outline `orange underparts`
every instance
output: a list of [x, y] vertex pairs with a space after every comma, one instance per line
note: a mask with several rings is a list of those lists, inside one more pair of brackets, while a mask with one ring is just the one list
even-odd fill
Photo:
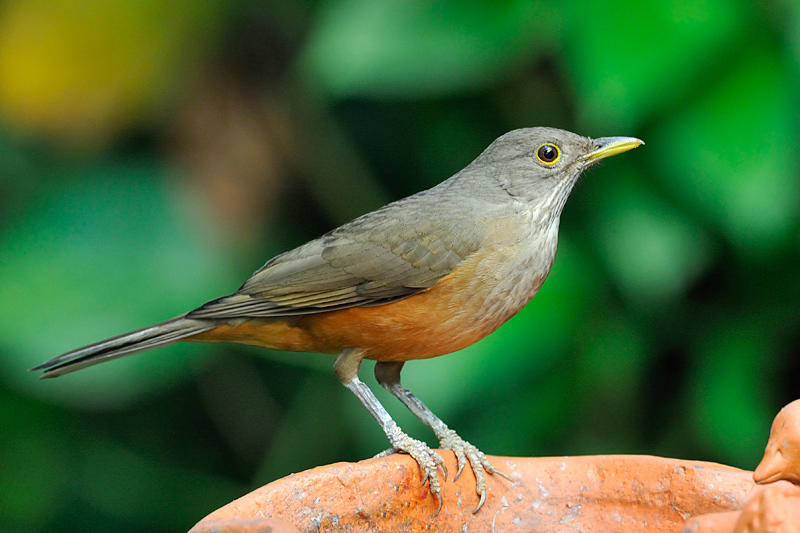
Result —
[[186, 339], [193, 341], [227, 341], [261, 346], [280, 350], [335, 353], [345, 348], [364, 348], [366, 358], [384, 361], [400, 361], [433, 357], [453, 352], [472, 344], [495, 330], [511, 316], [500, 316], [489, 320], [482, 316], [478, 298], [459, 280], [471, 277], [450, 275], [428, 290], [389, 304], [370, 307], [360, 307], [285, 318], [250, 320], [237, 324], [225, 323], [211, 330]]

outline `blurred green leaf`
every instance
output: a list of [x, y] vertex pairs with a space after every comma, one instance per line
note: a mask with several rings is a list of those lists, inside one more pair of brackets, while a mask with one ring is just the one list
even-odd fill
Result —
[[[311, 468], [327, 460], [333, 452], [344, 453], [346, 438], [354, 428], [361, 428], [366, 438], [359, 440], [366, 449], [364, 455], [375, 454], [388, 446], [385, 436], [376, 422], [349, 391], [341, 385], [332, 374], [311, 374], [303, 383], [297, 383], [297, 390], [281, 424], [271, 430], [273, 437], [270, 450], [253, 478], [263, 483], [307, 468]], [[343, 460], [359, 458], [358, 450], [349, 450], [351, 457], [338, 456]], [[363, 445], [372, 441], [377, 445], [370, 449]], [[320, 398], [328, 398], [323, 403]], [[342, 416], [349, 412], [351, 416]]]
[[[62, 352], [177, 315], [217, 295], [237, 288], [239, 277], [200, 224], [170, 198], [169, 182], [161, 168], [144, 164], [118, 164], [58, 171], [50, 187], [42, 191], [19, 222], [0, 236], [0, 280], [0, 341], [9, 355], [1, 360], [0, 371], [12, 382], [36, 395], [55, 395], [63, 401], [93, 405], [121, 402], [170, 379], [177, 368], [187, 369], [188, 360], [173, 356], [188, 347], [173, 347], [151, 357], [136, 357], [115, 363], [114, 369], [90, 370], [43, 384], [26, 369]], [[190, 351], [200, 354], [203, 350], [195, 344]]]
[[[570, 407], [574, 405], [574, 375], [566, 370], [563, 361], [550, 361], [544, 372], [537, 375], [517, 375], [518, 383], [496, 382], [491, 395], [467, 396], [468, 406], [462, 414], [463, 423], [456, 428], [462, 436], [476, 443], [487, 453], [502, 455], [534, 456], [572, 453], [576, 449], [572, 431], [574, 422], [569, 416]], [[566, 439], [571, 443], [569, 448], [559, 447]]]
[[[200, 468], [194, 469], [179, 468], [158, 457], [146, 456], [117, 443], [100, 438], [84, 441], [81, 446], [82, 455], [73, 464], [71, 488], [75, 500], [87, 504], [96, 511], [133, 524], [141, 528], [148, 528], [151, 520], [150, 513], [152, 509], [161, 509], [159, 526], [166, 530], [187, 530], [202, 517], [197, 515], [198, 508], [206, 507], [210, 511], [221, 502], [226, 502], [243, 493], [244, 488], [221, 477], [203, 472]], [[109, 486], [125, 486], [125, 491], [108, 491]]]
[[[580, 339], [580, 356], [579, 371], [588, 386], [596, 389], [594, 392], [608, 397], [608, 401], [620, 404], [625, 403], [629, 404], [634, 403], [635, 388], [640, 381], [647, 354], [647, 343], [635, 325], [616, 313], [609, 312], [595, 316]], [[604, 404], [603, 410], [609, 406]]]
[[0, 455], [4, 464], [0, 471], [0, 491], [3, 495], [3, 503], [0, 507], [0, 519], [5, 529], [27, 531], [40, 528], [54, 518], [59, 503], [70, 482], [70, 473], [67, 460], [68, 454], [64, 447], [52, 444], [53, 430], [68, 422], [62, 417], [51, 416], [43, 409], [5, 394], [0, 394], [0, 419], [3, 425], [3, 437], [0, 441]]
[[783, 64], [773, 48], [753, 43], [740, 59], [736, 69], [712, 85], [704, 95], [663, 122], [650, 137], [650, 146], [659, 162], [658, 175], [665, 186], [681, 200], [692, 206], [700, 216], [720, 228], [742, 253], [752, 254], [769, 250], [788, 239], [800, 212], [800, 182], [797, 178], [800, 160], [796, 146], [800, 125], [800, 104]]
[[498, 3], [488, 3], [481, 0], [407, 3], [401, 0], [375, 2], [368, 0], [335, 0], [323, 4], [314, 26], [301, 63], [304, 74], [314, 83], [336, 96], [351, 95], [408, 97], [434, 95], [464, 90], [493, 82], [527, 59], [552, 40], [558, 25], [542, 3], [514, 0]]
[[703, 270], [711, 258], [710, 241], [704, 230], [689, 220], [677, 209], [669, 205], [646, 189], [646, 179], [620, 160], [616, 165], [613, 179], [605, 180], [603, 187], [593, 187], [597, 197], [593, 198], [594, 222], [591, 226], [604, 259], [610, 270], [629, 298], [640, 303], [656, 304], [678, 297]]
[[692, 417], [699, 436], [723, 459], [740, 468], [755, 468], [766, 440], [772, 418], [776, 413], [771, 412], [768, 400], [769, 385], [763, 378], [768, 372], [770, 359], [774, 359], [774, 347], [770, 341], [770, 332], [757, 320], [746, 320], [728, 319], [713, 329], [698, 349], [694, 357], [696, 368], [693, 378], [691, 398]]
[[637, 441], [636, 427], [638, 422], [643, 375], [652, 356], [652, 351], [638, 326], [607, 301], [596, 306], [603, 312], [596, 312], [582, 330], [577, 343], [578, 351], [573, 389], [577, 398], [572, 407], [584, 420], [575, 427], [575, 439], [582, 447], [577, 451], [584, 452], [590, 449], [595, 453], [616, 453], [633, 450]]
[[692, 82], [714, 61], [725, 52], [748, 22], [748, 6], [742, 1], [719, 0], [642, 2], [637, 0], [624, 0], [612, 2], [586, 2], [571, 0], [559, 4], [564, 11], [565, 26], [563, 46], [576, 89], [581, 121], [594, 128], [627, 129], [678, 101], [689, 91]]
[[196, 61], [215, 36], [220, 1], [194, 2], [186, 0], [165, 3], [157, 0], [81, 1], [50, 0], [35, 2], [11, 1], [0, 4], [0, 116], [25, 131], [56, 138], [67, 145], [80, 144], [101, 145], [112, 139], [118, 131], [131, 123], [139, 124], [153, 119], [162, 106], [164, 97], [176, 91], [196, 68]]

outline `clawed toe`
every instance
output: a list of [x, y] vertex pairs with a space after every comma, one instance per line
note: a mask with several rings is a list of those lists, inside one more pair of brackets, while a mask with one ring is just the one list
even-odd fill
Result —
[[441, 439], [440, 444], [441, 448], [452, 450], [456, 457], [458, 468], [454, 480], [459, 477], [468, 461], [476, 478], [476, 492], [479, 497], [479, 501], [472, 513], [477, 513], [484, 504], [486, 497], [485, 479], [484, 471], [494, 475], [498, 475], [510, 481], [509, 477], [498, 470], [491, 464], [483, 453], [473, 445], [463, 439], [452, 430], [448, 430], [447, 434]]
[[423, 443], [417, 441], [413, 442], [418, 445], [410, 449], [403, 449], [404, 452], [412, 456], [418, 464], [423, 474], [423, 478], [421, 484], [423, 486], [427, 483], [430, 491], [437, 499], [437, 508], [436, 515], [440, 512], [443, 503], [438, 471], [441, 470], [443, 479], [447, 478], [447, 471], [443, 461], [440, 457]]
[[507, 480], [507, 481], [511, 481], [513, 480], [509, 476], [502, 472], [496, 469], [487, 461], [484, 465], [485, 470], [490, 473], [494, 475], [497, 475]]
[[[454, 453], [456, 457], [457, 463], [457, 471], [453, 480], [457, 480], [461, 474], [467, 462], [466, 455], [462, 447], [455, 446], [455, 449], [449, 447]], [[443, 443], [441, 443], [441, 448], [447, 449]]]
[[[409, 454], [406, 450], [400, 448], [390, 447], [374, 455], [373, 458], [378, 458], [387, 457], [396, 453], [402, 453]], [[447, 482], [448, 472], [445, 462], [436, 454], [431, 450], [434, 460], [437, 464], [437, 468], [441, 470], [442, 474], [443, 480]], [[427, 480], [428, 476], [426, 471], [422, 484], [423, 486]]]
[[[444, 460], [424, 443], [409, 437], [398, 429], [390, 435], [392, 447], [380, 453], [375, 457], [382, 457], [397, 453], [405, 453], [409, 455], [417, 462], [423, 475], [421, 485], [428, 484], [430, 492], [437, 498], [437, 506], [436, 515], [440, 512], [443, 505], [440, 478], [446, 481], [448, 477], [448, 472]], [[477, 513], [485, 503], [487, 494], [484, 472], [502, 477], [510, 481], [509, 477], [495, 468], [481, 451], [471, 444], [460, 437], [453, 431], [448, 429], [440, 441], [441, 448], [452, 450], [456, 456], [457, 464], [457, 469], [454, 480], [458, 479], [467, 464], [469, 464], [475, 476], [475, 489], [479, 499], [478, 504], [472, 512]]]
[[424, 443], [415, 439], [413, 439], [398, 430], [396, 433], [392, 434], [392, 441], [393, 447], [378, 455], [382, 456], [397, 452], [405, 453], [409, 455], [417, 462], [423, 475], [421, 485], [428, 484], [430, 492], [437, 498], [437, 515], [440, 511], [443, 504], [441, 493], [441, 487], [439, 477], [439, 471], [441, 471], [442, 479], [446, 480], [448, 473], [444, 460]]
[[484, 504], [486, 497], [486, 492], [484, 489], [483, 491], [479, 493], [480, 497], [479, 502], [475, 509], [471, 512], [474, 514], [476, 514]]
[[455, 452], [456, 454], [458, 465], [458, 469], [454, 478], [454, 481], [458, 479], [458, 478], [462, 472], [466, 463], [466, 459], [464, 454], [463, 453]]

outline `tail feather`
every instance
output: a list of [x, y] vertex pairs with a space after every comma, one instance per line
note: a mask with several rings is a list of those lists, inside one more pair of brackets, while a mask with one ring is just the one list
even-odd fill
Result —
[[213, 329], [216, 325], [210, 321], [190, 319], [180, 316], [152, 326], [107, 339], [63, 354], [31, 369], [33, 371], [43, 370], [42, 378], [52, 378], [119, 357], [171, 344], [196, 334]]

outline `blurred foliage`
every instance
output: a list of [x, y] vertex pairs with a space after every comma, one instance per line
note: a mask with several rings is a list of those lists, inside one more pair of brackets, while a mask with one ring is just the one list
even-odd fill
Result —
[[46, 0], [30, 2], [5, 2], [0, 11], [0, 110], [16, 128], [55, 135], [59, 140], [102, 143], [117, 131], [163, 107], [181, 76], [191, 67], [193, 56], [209, 42], [208, 26], [215, 14], [214, 2], [161, 2], [154, 0], [123, 2]]
[[[312, 3], [8, 0], [0, 5], [0, 436], [0, 521], [9, 529], [185, 530], [212, 509], [270, 480], [319, 464], [368, 457], [387, 445], [375, 422], [333, 377], [331, 356], [283, 353], [233, 345], [180, 345], [102, 365], [54, 381], [40, 382], [25, 369], [68, 349], [167, 318], [236, 288], [263, 261], [387, 201], [429, 187], [461, 168], [497, 136], [516, 127], [551, 125], [593, 136], [636, 135], [648, 144], [591, 172], [579, 183], [563, 215], [560, 250], [552, 274], [534, 301], [494, 335], [457, 354], [407, 365], [403, 380], [457, 431], [488, 453], [511, 455], [641, 453], [711, 460], [753, 469], [777, 409], [798, 396], [800, 265], [800, 3], [723, 0], [644, 2], [420, 2], [345, 0]], [[428, 439], [425, 428], [383, 391], [375, 391], [410, 434]]]

